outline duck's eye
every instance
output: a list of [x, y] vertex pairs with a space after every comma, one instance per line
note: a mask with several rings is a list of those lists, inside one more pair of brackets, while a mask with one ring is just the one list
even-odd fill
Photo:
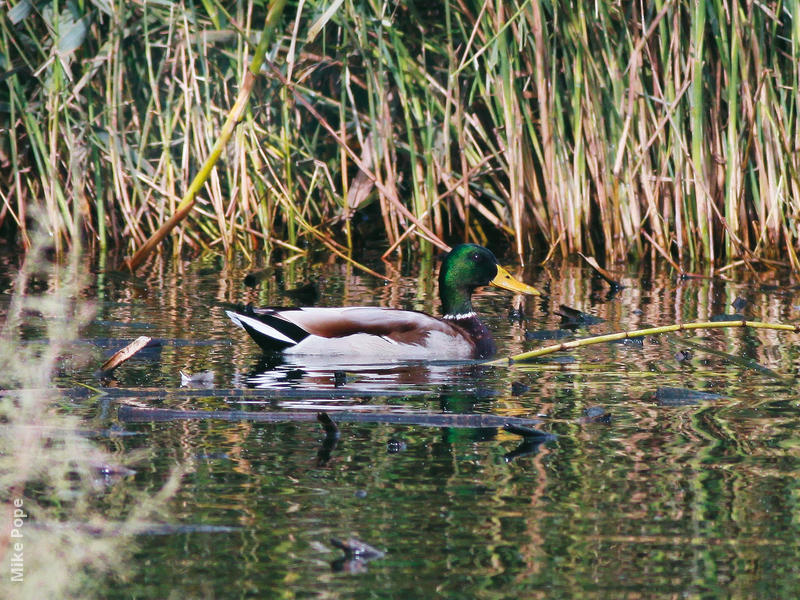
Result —
[[479, 253], [476, 252], [471, 255], [471, 260], [477, 262], [480, 260], [480, 256]]

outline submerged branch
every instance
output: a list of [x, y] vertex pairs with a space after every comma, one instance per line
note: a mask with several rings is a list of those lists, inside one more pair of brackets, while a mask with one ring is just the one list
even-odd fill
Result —
[[[459, 428], [502, 428], [508, 425], [515, 425], [521, 427], [539, 424], [538, 420], [534, 419], [486, 414], [464, 414], [384, 411], [331, 411], [338, 422], [377, 423]], [[314, 422], [319, 420], [317, 411], [251, 411], [229, 410], [189, 410], [150, 408], [121, 404], [118, 410], [118, 419], [123, 422], [157, 422], [200, 419], [213, 419], [231, 421], [277, 422], [300, 421]]]

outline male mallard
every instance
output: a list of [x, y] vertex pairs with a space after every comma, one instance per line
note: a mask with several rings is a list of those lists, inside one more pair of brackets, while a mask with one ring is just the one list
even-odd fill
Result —
[[304, 308], [247, 308], [241, 312], [225, 311], [234, 323], [247, 331], [263, 350], [270, 352], [278, 351], [296, 355], [328, 355], [369, 356], [380, 362], [390, 359], [461, 359], [490, 357], [496, 350], [491, 334], [472, 309], [471, 296], [476, 288], [486, 284], [526, 294], [539, 295], [538, 290], [515, 279], [499, 265], [493, 253], [486, 248], [473, 244], [464, 244], [455, 247], [444, 259], [439, 274], [439, 292], [442, 303], [443, 318], [437, 318], [421, 312], [380, 307]]

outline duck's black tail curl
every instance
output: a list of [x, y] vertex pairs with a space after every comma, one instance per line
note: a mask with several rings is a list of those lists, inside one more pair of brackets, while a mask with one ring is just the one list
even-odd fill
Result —
[[249, 304], [238, 311], [225, 310], [228, 317], [238, 326], [244, 329], [265, 352], [281, 352], [299, 343], [309, 335], [306, 331], [281, 317], [279, 312], [273, 309], [260, 309], [256, 310]]

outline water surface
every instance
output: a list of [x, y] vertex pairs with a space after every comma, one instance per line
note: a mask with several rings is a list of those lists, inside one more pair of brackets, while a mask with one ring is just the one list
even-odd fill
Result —
[[[246, 270], [212, 259], [152, 264], [140, 280], [101, 271], [85, 294], [97, 310], [57, 379], [90, 427], [130, 434], [96, 439], [137, 472], [108, 488], [108, 515], [123, 516], [129, 508], [114, 501], [129, 489], [157, 491], [176, 467], [185, 473], [162, 521], [171, 527], [136, 537], [138, 548], [127, 579], [108, 588], [117, 597], [455, 598], [556, 597], [794, 597], [798, 592], [798, 534], [800, 530], [800, 411], [795, 386], [799, 362], [796, 334], [735, 329], [647, 337], [642, 344], [603, 344], [513, 367], [468, 363], [361, 365], [269, 359], [223, 316], [228, 303], [292, 304], [284, 292], [314, 279], [320, 290], [318, 305], [380, 305], [436, 312], [435, 270], [407, 270], [387, 284], [338, 264], [300, 261], [271, 275], [255, 290], [242, 285]], [[474, 300], [504, 356], [556, 342], [529, 338], [558, 337], [560, 341], [601, 333], [710, 318], [737, 311], [754, 320], [798, 323], [800, 294], [774, 274], [737, 281], [674, 278], [669, 272], [621, 271], [624, 289], [614, 294], [580, 265], [518, 273], [549, 296], [524, 300], [522, 319], [508, 318], [513, 296], [498, 290], [483, 290]], [[520, 437], [496, 428], [466, 428], [341, 421], [339, 443], [326, 449], [323, 429], [314, 421], [259, 422], [212, 419], [136, 422], [120, 419], [119, 405], [128, 403], [170, 409], [317, 412], [359, 411], [486, 414], [539, 419], [538, 429], [556, 436], [525, 446]], [[141, 334], [160, 341], [117, 370], [108, 397], [69, 396], [79, 383], [98, 385], [94, 370], [114, 351]], [[354, 536], [386, 553], [373, 561], [345, 561], [329, 540]], [[603, 319], [602, 323], [563, 330], [557, 310], [562, 303]], [[180, 373], [213, 372], [213, 383], [197, 390], [181, 388]], [[714, 394], [700, 399], [659, 393], [669, 386]], [[38, 344], [35, 318], [28, 334]]]

